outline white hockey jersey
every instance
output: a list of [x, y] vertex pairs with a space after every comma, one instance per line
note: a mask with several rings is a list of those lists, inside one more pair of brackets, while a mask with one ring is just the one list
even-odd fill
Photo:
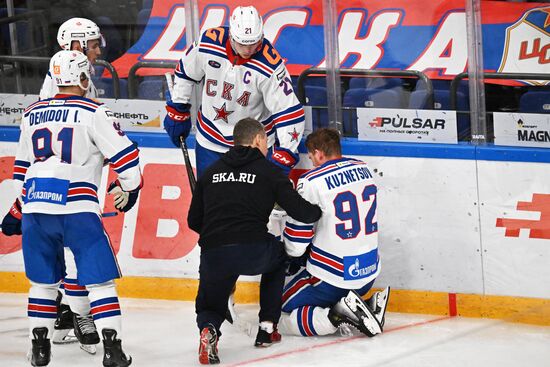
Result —
[[[53, 80], [49, 71], [48, 72], [45, 78], [39, 94], [39, 99], [42, 100], [52, 98], [59, 93], [59, 88]], [[85, 96], [86, 98], [93, 99], [98, 97], [98, 93], [96, 88], [91, 79], [89, 81], [90, 86]]]
[[336, 160], [332, 160], [302, 175], [298, 182], [297, 189], [302, 196], [311, 203], [319, 205], [323, 213], [321, 219], [313, 225], [301, 223], [289, 218], [283, 234], [286, 251], [291, 256], [298, 257], [304, 253], [307, 247], [311, 243], [311, 248], [306, 267], [310, 274], [337, 287], [347, 289], [360, 289], [378, 276], [381, 266], [378, 254], [378, 230], [376, 210], [377, 204], [377, 189], [366, 163], [352, 158], [341, 158]]
[[304, 130], [304, 110], [294, 93], [289, 75], [281, 57], [269, 42], [264, 39], [261, 49], [249, 59], [244, 59], [234, 54], [230, 44], [228, 27], [207, 29], [201, 36], [200, 41], [189, 48], [186, 54], [179, 62], [175, 70], [175, 84], [172, 100], [177, 103], [190, 103], [192, 88], [204, 78], [204, 83], [197, 123], [197, 140], [202, 147], [219, 152], [226, 152], [233, 144], [233, 128], [240, 119], [247, 117], [254, 118], [263, 123], [268, 137], [268, 146], [273, 146], [276, 136], [280, 146], [296, 152]]
[[124, 134], [113, 114], [105, 105], [92, 100], [73, 95], [57, 95], [56, 97], [31, 104], [24, 112], [21, 127], [21, 132], [14, 165], [14, 181], [20, 185], [23, 203], [23, 213], [67, 214], [81, 212], [91, 212], [100, 213], [100, 209], [97, 191], [100, 183], [104, 159], [108, 158], [111, 165], [117, 174], [122, 188], [127, 191], [133, 190], [141, 186], [141, 175], [138, 149]]

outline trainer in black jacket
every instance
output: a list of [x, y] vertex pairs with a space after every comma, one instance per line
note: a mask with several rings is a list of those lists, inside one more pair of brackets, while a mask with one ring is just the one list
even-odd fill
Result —
[[[262, 275], [260, 287], [260, 309], [259, 317], [261, 326], [266, 326], [269, 338], [274, 330], [269, 327], [270, 323], [276, 324], [280, 317], [286, 255], [283, 244], [266, 231], [268, 220], [275, 203], [279, 204], [290, 216], [302, 222], [313, 223], [321, 217], [321, 210], [304, 199], [296, 192], [287, 176], [272, 163], [265, 159], [267, 151], [267, 139], [263, 126], [255, 119], [243, 119], [236, 124], [233, 134], [235, 145], [217, 161], [210, 166], [199, 179], [196, 186], [188, 215], [188, 226], [200, 234], [199, 243], [201, 248], [199, 292], [196, 301], [197, 322], [199, 329], [203, 331], [211, 325], [219, 336], [219, 329], [225, 317], [228, 297], [239, 275]], [[263, 344], [261, 338], [265, 335], [260, 328], [256, 343]]]

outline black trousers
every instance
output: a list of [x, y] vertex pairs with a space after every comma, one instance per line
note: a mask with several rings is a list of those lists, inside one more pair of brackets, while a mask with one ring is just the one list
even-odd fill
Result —
[[283, 244], [271, 236], [263, 242], [226, 245], [210, 249], [201, 249], [199, 273], [200, 277], [196, 304], [197, 324], [200, 330], [210, 324], [214, 326], [218, 332], [225, 318], [228, 299], [232, 289], [240, 275], [261, 275], [260, 290], [260, 304], [259, 321], [267, 321], [278, 322], [281, 314], [282, 300], [282, 293], [284, 284], [286, 255]]

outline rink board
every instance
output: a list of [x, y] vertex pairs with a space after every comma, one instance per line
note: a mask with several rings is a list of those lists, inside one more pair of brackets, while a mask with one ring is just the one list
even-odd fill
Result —
[[[495, 154], [468, 146], [385, 144], [348, 142], [344, 147], [346, 155], [366, 160], [378, 185], [378, 216], [382, 272], [376, 284], [377, 288], [390, 285], [394, 288], [390, 310], [398, 311], [505, 318], [517, 321], [541, 323], [550, 321], [550, 271], [547, 266], [550, 255], [550, 237], [546, 210], [550, 211], [550, 172], [544, 153], [528, 154], [526, 150]], [[185, 220], [191, 196], [181, 153], [156, 137], [146, 138], [140, 140], [141, 162], [145, 184], [135, 208], [128, 213], [104, 219], [104, 223], [113, 243], [125, 278], [119, 281], [121, 295], [141, 298], [194, 299], [197, 287], [199, 251], [196, 234], [189, 230]], [[0, 292], [25, 292], [28, 286], [24, 277], [19, 238], [0, 237]], [[6, 212], [15, 195], [10, 178], [16, 145], [13, 141], [0, 143], [0, 212]], [[258, 293], [256, 279], [249, 278], [240, 283], [237, 302], [256, 302]], [[99, 195], [105, 212], [113, 211], [112, 198], [105, 196], [107, 176], [113, 174], [106, 168]], [[299, 169], [311, 168], [306, 154], [302, 154]], [[194, 151], [190, 150], [191, 160], [194, 161]]]

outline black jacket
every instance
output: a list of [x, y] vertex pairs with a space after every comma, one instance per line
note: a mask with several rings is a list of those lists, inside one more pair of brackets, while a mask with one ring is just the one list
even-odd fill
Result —
[[232, 148], [208, 168], [198, 180], [193, 196], [187, 219], [190, 228], [200, 234], [199, 244], [203, 249], [228, 244], [257, 242], [268, 238], [267, 225], [270, 214], [276, 202], [293, 218], [305, 223], [316, 222], [321, 216], [320, 208], [303, 199], [294, 189], [289, 179], [273, 164], [267, 160], [257, 148], [238, 146]]

